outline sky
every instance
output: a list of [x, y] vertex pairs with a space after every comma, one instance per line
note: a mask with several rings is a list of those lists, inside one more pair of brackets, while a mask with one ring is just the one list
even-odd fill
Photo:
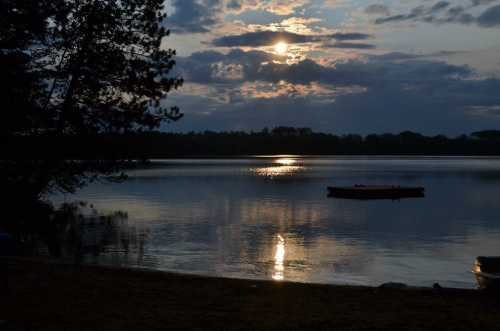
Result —
[[162, 128], [167, 131], [242, 130], [247, 131], [280, 126], [309, 127], [318, 132], [369, 134], [410, 130], [427, 134], [446, 134], [452, 136], [487, 129], [500, 129], [500, 0], [294, 0], [167, 0], [166, 5], [168, 16], [164, 24], [172, 33], [164, 42], [163, 47], [177, 49], [175, 75], [182, 75], [186, 83], [178, 90], [168, 95], [164, 106], [178, 105], [185, 116], [180, 121], [167, 124]]

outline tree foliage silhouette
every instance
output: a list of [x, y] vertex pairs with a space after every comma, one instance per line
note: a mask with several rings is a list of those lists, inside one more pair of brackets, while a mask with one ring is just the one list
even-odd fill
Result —
[[[177, 120], [183, 116], [177, 107], [164, 107], [163, 102], [169, 92], [182, 84], [182, 78], [171, 75], [174, 64], [175, 50], [166, 48], [164, 42], [169, 33], [163, 26], [166, 15], [162, 0], [57, 0], [27, 1], [1, 0], [0, 8], [3, 16], [0, 25], [0, 70], [5, 73], [1, 78], [3, 86], [7, 86], [2, 92], [6, 122], [2, 120], [2, 132], [8, 136], [55, 136], [59, 139], [77, 135], [121, 134], [156, 128], [163, 122]], [[115, 155], [105, 160], [79, 161], [66, 160], [52, 152], [50, 158], [30, 160], [29, 155], [23, 160], [2, 160], [2, 169], [6, 177], [3, 186], [11, 190], [18, 188], [27, 195], [39, 197], [50, 190], [72, 191], [100, 175], [110, 175], [119, 170], [127, 160]]]
[[[36, 106], [37, 100], [43, 99], [44, 89], [43, 80], [33, 61], [35, 54], [31, 53], [32, 45], [39, 43], [47, 36], [45, 17], [49, 16], [51, 5], [50, 1], [46, 3], [29, 1], [1, 0], [0, 5], [0, 11], [2, 15], [0, 22], [0, 69], [2, 73], [0, 79], [2, 86], [0, 90], [0, 97], [2, 101], [3, 118], [0, 122], [1, 132], [6, 134], [31, 132], [33, 128], [41, 124], [34, 123], [41, 115]], [[41, 118], [38, 119], [41, 123]]]
[[57, 119], [55, 130], [64, 133], [82, 133], [119, 132], [156, 127], [164, 120], [174, 120], [181, 117], [176, 107], [167, 109], [161, 106], [160, 102], [172, 88], [177, 88], [183, 81], [179, 79], [167, 77], [175, 63], [173, 59], [175, 50], [161, 48], [162, 43], [168, 32], [161, 25], [165, 15], [163, 11], [163, 1], [153, 0], [106, 1], [96, 0], [92, 1], [66, 0], [49, 29], [52, 38], [49, 49], [50, 67], [57, 70], [47, 70], [45, 76], [50, 83], [45, 110], [54, 113]]

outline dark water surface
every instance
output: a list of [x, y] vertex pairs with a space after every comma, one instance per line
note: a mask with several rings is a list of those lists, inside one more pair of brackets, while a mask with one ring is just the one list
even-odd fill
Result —
[[[476, 255], [500, 255], [500, 159], [460, 158], [391, 158], [274, 156], [231, 159], [191, 159], [154, 161], [151, 168], [131, 171], [129, 180], [121, 184], [96, 183], [79, 192], [76, 196], [54, 197], [55, 202], [75, 199], [86, 200], [102, 211], [126, 211], [129, 218], [120, 224], [118, 233], [102, 247], [101, 252], [85, 255], [84, 260], [90, 263], [113, 264], [219, 276], [329, 283], [369, 284], [374, 285], [389, 281], [404, 282], [413, 285], [431, 286], [435, 282], [452, 287], [476, 287], [470, 270]], [[351, 184], [394, 184], [426, 187], [426, 197], [421, 199], [362, 201], [327, 198], [326, 186]], [[86, 240], [97, 241], [98, 233], [89, 233]]]

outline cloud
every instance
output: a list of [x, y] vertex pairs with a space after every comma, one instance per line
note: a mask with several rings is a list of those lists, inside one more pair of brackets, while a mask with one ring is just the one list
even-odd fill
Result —
[[414, 8], [407, 14], [396, 14], [396, 15], [380, 17], [375, 20], [375, 24], [382, 24], [409, 21], [433, 23], [437, 24], [454, 23], [469, 25], [470, 24], [476, 24], [479, 26], [488, 28], [500, 26], [500, 5], [493, 6], [484, 10], [484, 12], [476, 17], [467, 11], [471, 9], [493, 3], [498, 0], [473, 0], [471, 4], [467, 8], [461, 5], [450, 7], [451, 3], [447, 1], [440, 1], [431, 6], [419, 6]]
[[[263, 51], [250, 51], [246, 52], [239, 49], [235, 49], [226, 54], [210, 51], [196, 53], [188, 57], [178, 59], [179, 65], [187, 82], [206, 83], [221, 83], [229, 81], [218, 72], [223, 68], [239, 66], [239, 82], [258, 81], [278, 82], [282, 80], [293, 83], [307, 84], [313, 82], [320, 82], [324, 84], [374, 86], [380, 83], [403, 84], [420, 84], [462, 78], [469, 78], [473, 76], [473, 71], [469, 67], [452, 65], [441, 61], [430, 60], [408, 57], [403, 61], [397, 61], [395, 56], [368, 56], [369, 62], [358, 60], [353, 60], [341, 63], [337, 63], [333, 66], [326, 66], [309, 59], [290, 65], [275, 61], [281, 59], [274, 55]], [[394, 54], [400, 54], [397, 58], [398, 60], [405, 59], [399, 52]]]
[[422, 54], [407, 53], [399, 52], [393, 52], [387, 53], [380, 55], [372, 55], [371, 58], [381, 61], [388, 61], [392, 62], [412, 60], [419, 59], [424, 59], [444, 57], [448, 57], [454, 55], [467, 53], [464, 51], [440, 51], [436, 52]]
[[489, 8], [485, 11], [477, 18], [477, 22], [479, 26], [486, 27], [493, 27], [500, 26], [500, 5], [498, 5]]
[[226, 7], [231, 10], [240, 13], [244, 11], [266, 11], [273, 14], [284, 16], [294, 14], [297, 10], [306, 5], [311, 1], [309, 0], [293, 0], [295, 1], [287, 0], [230, 0]]
[[443, 10], [444, 9], [448, 7], [449, 7], [450, 3], [446, 1], [440, 1], [434, 5], [430, 8], [429, 13], [436, 13]]
[[364, 33], [352, 32], [342, 33], [341, 32], [330, 35], [333, 39], [346, 41], [349, 40], [363, 40], [368, 39], [372, 37], [371, 35]]
[[204, 96], [199, 88], [190, 95], [177, 94], [172, 100], [186, 112], [186, 118], [175, 127], [180, 130], [205, 130], [260, 129], [265, 126], [287, 125], [296, 126], [309, 126], [318, 131], [355, 132], [395, 132], [409, 129], [426, 133], [460, 133], [500, 125], [500, 117], [496, 111], [500, 105], [500, 79], [480, 79], [470, 67], [450, 64], [426, 57], [447, 54], [440, 52], [425, 55], [419, 54], [393, 53], [367, 56], [362, 60], [350, 60], [329, 66], [321, 64], [309, 59], [290, 65], [274, 62], [275, 55], [260, 51], [245, 51], [235, 49], [226, 54], [212, 51], [196, 53], [191, 56], [178, 59], [187, 83], [209, 87], [211, 92]]
[[408, 20], [412, 18], [408, 15], [405, 15], [399, 14], [397, 15], [390, 16], [388, 17], [378, 18], [375, 20], [375, 24], [381, 24], [393, 22], [398, 22]]
[[491, 118], [491, 116], [500, 116], [500, 105], [494, 105], [492, 106], [472, 106], [468, 108], [469, 113], [475, 115], [479, 116], [483, 116]]
[[431, 13], [432, 9], [430, 8], [426, 10], [423, 6], [419, 6], [414, 8], [407, 14], [399, 14], [381, 18], [376, 19], [375, 22], [377, 24], [381, 24], [391, 22], [398, 22], [410, 20], [414, 20], [419, 18], [426, 14], [427, 12]]
[[372, 44], [360, 43], [340, 42], [336, 42], [338, 43], [330, 44], [326, 44], [321, 47], [325, 48], [329, 48], [348, 49], [362, 49], [366, 50], [370, 49], [374, 49], [377, 47], [376, 46]]
[[[184, 120], [168, 128], [185, 131], [196, 130], [259, 130], [266, 126], [271, 127], [282, 125], [292, 126], [309, 127], [316, 131], [340, 133], [369, 133], [398, 132], [409, 130], [430, 134], [459, 134], [498, 126], [500, 122], [497, 110], [500, 103], [499, 99], [487, 101], [488, 96], [479, 90], [475, 97], [472, 93], [462, 94], [462, 89], [472, 87], [478, 83], [471, 81], [455, 91], [452, 86], [432, 87], [421, 90], [403, 89], [391, 84], [385, 84], [375, 88], [362, 90], [357, 93], [345, 93], [338, 95], [330, 95], [318, 96], [315, 92], [302, 94], [280, 92], [275, 95], [266, 95], [263, 90], [260, 98], [255, 95], [250, 98], [232, 96], [234, 102], [225, 103], [207, 100], [197, 104], [186, 115]], [[500, 85], [498, 81], [481, 84], [496, 88]], [[175, 101], [183, 106], [182, 98]], [[486, 106], [495, 101], [497, 106]], [[185, 99], [192, 100], [192, 96]]]
[[178, 64], [175, 68], [186, 80], [186, 82], [205, 83], [223, 83], [229, 81], [234, 81], [233, 77], [229, 78], [220, 71], [226, 70], [225, 68], [238, 66], [238, 70], [241, 74], [240, 79], [242, 81], [246, 79], [253, 72], [258, 71], [262, 63], [270, 62], [276, 59], [281, 59], [272, 54], [260, 51], [253, 51], [245, 52], [239, 49], [234, 49], [227, 54], [223, 54], [215, 51], [211, 51], [197, 52], [188, 57], [181, 57], [176, 60]]
[[366, 14], [375, 15], [386, 15], [386, 16], [390, 15], [390, 10], [386, 5], [378, 4], [373, 4], [365, 8], [365, 12]]
[[170, 29], [176, 33], [202, 33], [209, 32], [219, 21], [217, 16], [222, 6], [222, 0], [172, 0], [171, 5], [175, 8], [175, 12], [167, 18], [165, 23]]
[[472, 0], [472, 5], [475, 6], [487, 5], [492, 3], [498, 0]]
[[231, 10], [239, 10], [243, 7], [242, 6], [240, 2], [241, 1], [235, 0], [231, 0], [227, 3], [226, 7]]
[[[482, 56], [476, 48], [494, 48], [494, 30], [441, 28], [438, 32], [447, 38], [442, 44], [443, 49], [465, 49], [471, 53], [452, 57], [453, 52], [434, 52], [439, 45], [439, 38], [422, 38], [422, 33], [428, 33], [429, 26], [415, 29], [415, 41], [409, 46], [403, 30], [395, 32], [390, 27], [374, 30], [389, 49], [419, 49], [419, 54], [401, 53], [371, 54], [379, 43], [362, 26], [368, 17], [379, 24], [425, 22], [435, 24], [458, 23], [490, 28], [499, 27], [499, 0], [414, 0], [401, 2], [378, 0], [351, 2], [343, 0], [167, 0], [172, 8], [166, 24], [175, 34], [164, 45], [177, 49], [182, 56], [176, 58], [178, 65], [173, 69], [185, 78], [186, 85], [177, 92], [170, 93], [168, 102], [179, 105], [186, 116], [183, 121], [173, 125], [183, 130], [198, 129], [260, 129], [264, 126], [284, 125], [309, 126], [316, 130], [346, 132], [399, 131], [409, 129], [425, 132], [462, 132], [500, 124], [500, 108], [499, 79], [484, 79], [469, 67], [450, 63], [498, 62], [494, 55]], [[261, 51], [281, 40], [290, 43], [286, 57]], [[465, 44], [458, 45], [462, 33], [467, 33]], [[336, 32], [339, 27], [353, 32]], [[185, 36], [190, 33], [206, 33], [202, 35]], [[492, 72], [489, 67], [481, 73]]]
[[212, 41], [212, 44], [217, 47], [242, 47], [240, 46], [254, 47], [267, 46], [275, 44], [281, 40], [290, 44], [327, 41], [334, 40], [344, 41], [351, 40], [364, 40], [370, 38], [371, 36], [367, 34], [354, 32], [350, 33], [337, 33], [326, 35], [307, 35], [294, 33], [286, 31], [259, 31], [255, 32], [249, 32], [238, 35], [223, 36]]

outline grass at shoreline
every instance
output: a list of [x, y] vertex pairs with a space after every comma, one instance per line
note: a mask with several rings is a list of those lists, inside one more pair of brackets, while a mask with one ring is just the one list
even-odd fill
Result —
[[0, 321], [0, 330], [167, 330], [445, 330], [500, 330], [500, 301], [494, 296], [472, 290], [448, 290], [437, 292], [431, 289], [385, 290], [367, 287], [339, 286], [215, 278], [127, 269], [86, 266], [81, 267], [33, 260], [10, 259], [8, 291], [0, 286]]

